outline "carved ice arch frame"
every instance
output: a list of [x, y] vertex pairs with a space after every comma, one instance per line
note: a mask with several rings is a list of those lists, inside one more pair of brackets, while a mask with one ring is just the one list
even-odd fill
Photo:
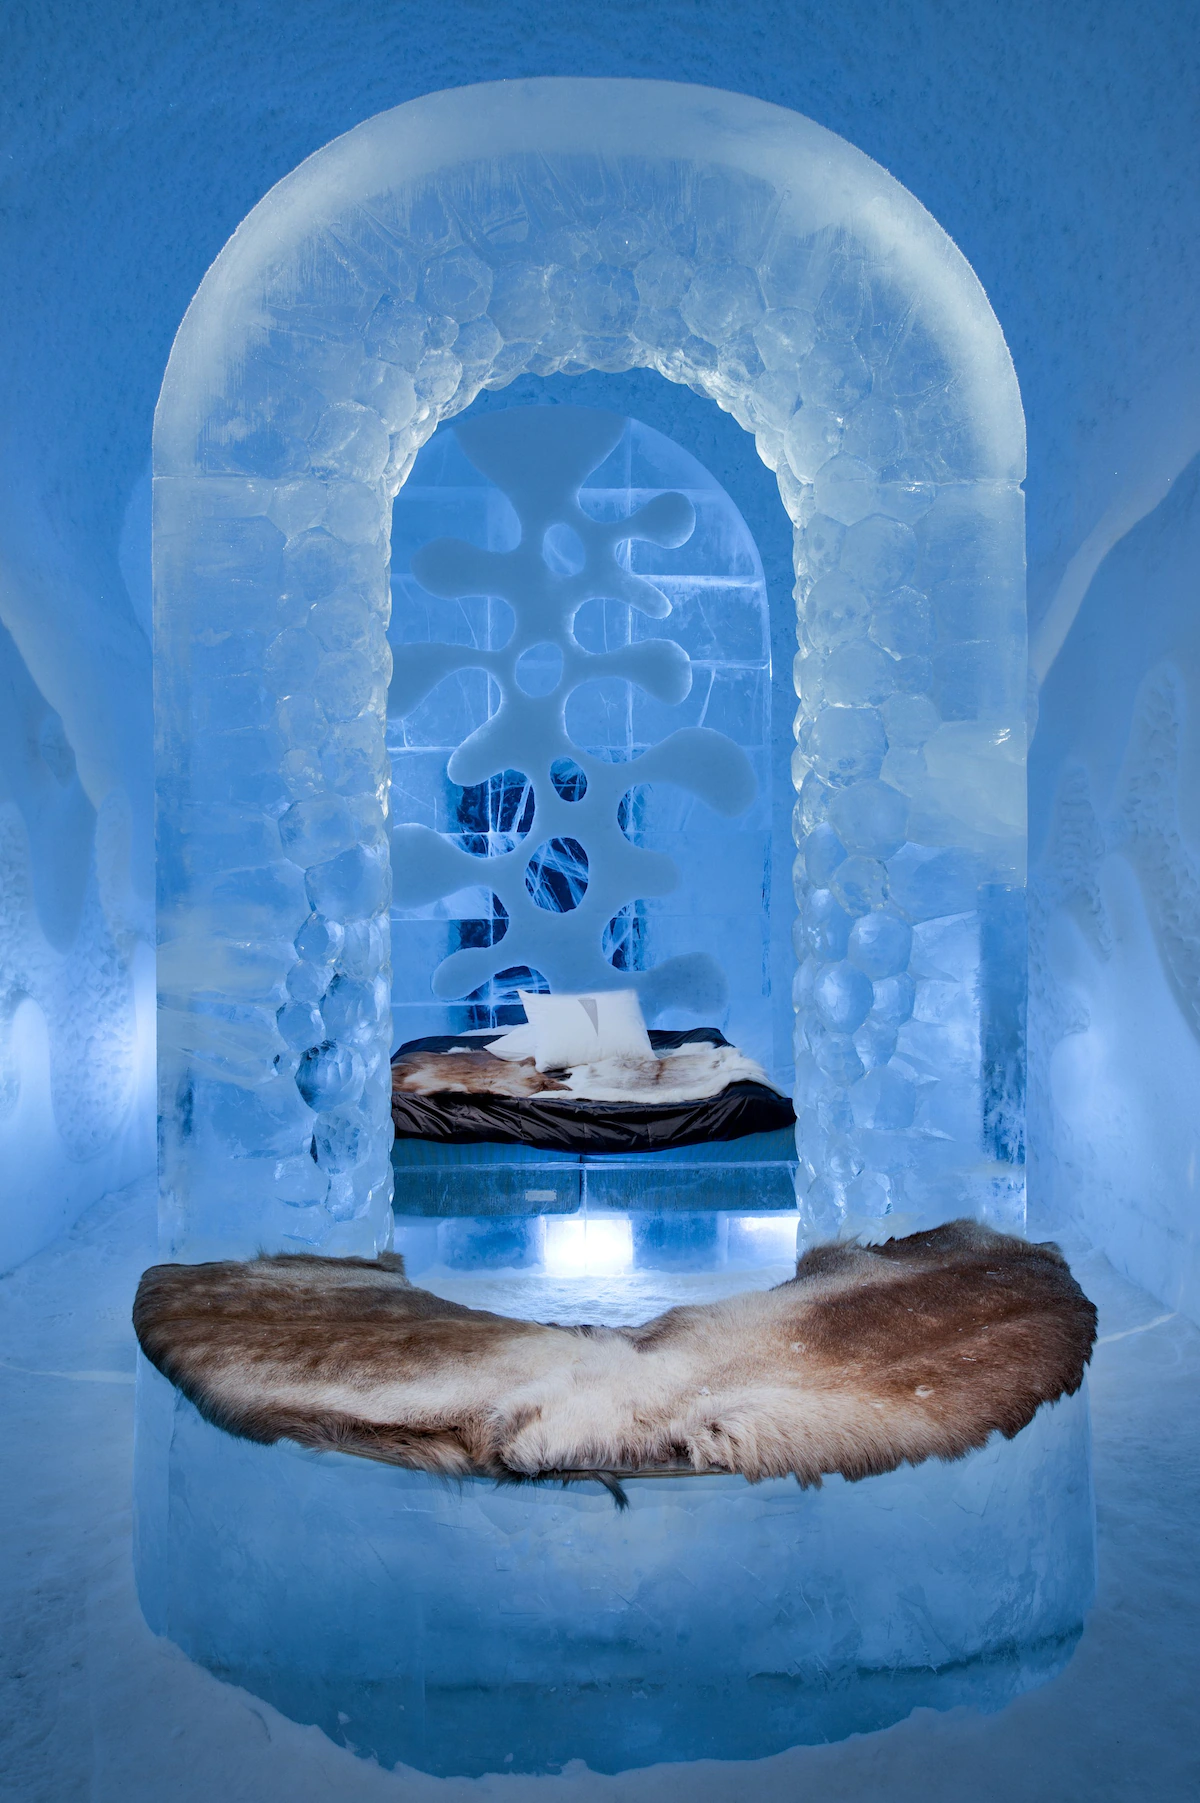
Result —
[[[386, 1240], [390, 1197], [386, 785], [388, 542], [392, 499], [436, 425], [519, 374], [651, 367], [713, 399], [752, 434], [795, 527], [797, 598], [797, 1065], [801, 1206], [812, 1229], [917, 1224], [972, 1210], [1010, 1218], [1020, 1187], [1020, 994], [988, 977], [988, 944], [1010, 974], [1024, 877], [1024, 430], [1015, 373], [997, 321], [969, 264], [912, 195], [860, 152], [806, 118], [746, 97], [675, 84], [553, 78], [440, 92], [373, 118], [308, 159], [250, 213], [204, 279], [174, 344], [156, 415], [154, 459], [162, 1224], [169, 1244], [193, 1257], [270, 1245], [366, 1253]], [[306, 1056], [320, 1052], [320, 1083], [297, 1086]]]

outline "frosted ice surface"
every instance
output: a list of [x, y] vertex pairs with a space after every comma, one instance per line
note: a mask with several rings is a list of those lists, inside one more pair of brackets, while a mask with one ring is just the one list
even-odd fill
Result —
[[[1025, 723], [1020, 408], [1010, 362], [982, 292], [943, 234], [880, 169], [808, 121], [731, 95], [640, 85], [544, 82], [431, 97], [366, 124], [309, 162], [258, 208], [207, 278], [176, 344], [156, 422], [156, 503], [165, 1222], [174, 1245], [225, 1250], [263, 1243], [368, 1250], [388, 1232], [389, 868], [386, 746], [388, 517], [393, 496], [439, 423], [519, 374], [650, 367], [709, 396], [751, 432], [796, 529], [797, 1069], [803, 1214], [810, 1230], [901, 1231], [969, 1210], [1011, 1226], [1022, 1222], [1023, 979], [1019, 970]], [[853, 1028], [820, 1012], [855, 922], [876, 912], [914, 928], [909, 968], [874, 978], [868, 1013]], [[648, 686], [645, 744], [666, 738], [685, 666], [662, 639], [619, 648]], [[478, 701], [478, 671], [456, 667], [435, 698], [458, 716], [452, 729], [424, 714], [429, 749], [460, 746]], [[759, 704], [715, 678], [685, 698], [721, 730]], [[444, 603], [452, 643], [469, 646], [470, 583], [459, 551]], [[555, 675], [556, 627], [521, 643], [532, 691]], [[606, 523], [579, 521], [549, 542], [565, 582], [579, 545]], [[574, 857], [566, 828], [546, 834], [542, 872]], [[478, 737], [461, 775], [486, 777], [496, 760]], [[543, 780], [535, 803], [565, 818], [572, 805]], [[493, 969], [494, 944], [479, 944], [462, 982]], [[427, 650], [399, 672], [432, 674]], [[420, 115], [421, 164], [405, 132]], [[433, 890], [454, 876], [447, 846]], [[324, 952], [301, 946], [328, 926]]]
[[[1117, 657], [1109, 680], [1121, 695], [1121, 705], [1106, 704], [1100, 720], [1127, 718], [1129, 735], [1122, 749], [1106, 743], [1103, 757], [1062, 763], [1034, 884], [1030, 939], [1041, 1111], [1037, 1126], [1043, 1205], [1084, 1217], [1115, 1263], [1171, 1305], [1195, 1316], [1200, 1310], [1200, 1288], [1191, 1203], [1195, 1143], [1192, 1111], [1178, 1108], [1179, 1087], [1193, 1085], [1200, 1062], [1200, 867], [1187, 832], [1186, 724], [1189, 705], [1185, 676], [1174, 658], [1155, 662], [1140, 680], [1131, 655]], [[1076, 730], [1094, 747], [1100, 728], [1082, 698]], [[1190, 561], [1177, 582], [1177, 610], [1190, 610]], [[1104, 597], [1114, 631], [1125, 630], [1110, 587]], [[1092, 695], [1091, 679], [1080, 684], [1081, 697]]]
[[[168, 1238], [189, 1257], [281, 1246], [368, 1252], [388, 1236], [392, 849], [400, 898], [431, 911], [408, 942], [447, 1000], [497, 977], [499, 957], [554, 964], [552, 982], [613, 980], [620, 908], [685, 876], [661, 943], [675, 954], [699, 893], [684, 821], [660, 817], [671, 848], [633, 843], [613, 817], [623, 770], [590, 750], [621, 744], [640, 759], [652, 811], [681, 779], [734, 816], [772, 772], [745, 754], [768, 743], [761, 648], [731, 672], [712, 598], [695, 592], [720, 551], [669, 485], [630, 519], [573, 500], [621, 424], [494, 413], [459, 428], [474, 474], [496, 480], [485, 543], [468, 543], [462, 498], [434, 511], [416, 569], [425, 626], [395, 646], [395, 689], [416, 806], [392, 842], [388, 760], [389, 530], [394, 499], [438, 425], [520, 374], [653, 369], [730, 411], [774, 474], [795, 534], [796, 1056], [801, 1201], [734, 1253], [753, 1203], [675, 1223], [626, 1198], [561, 1214], [536, 1199], [559, 1179], [511, 1178], [520, 1213], [409, 1215], [400, 1232], [436, 1283], [518, 1309], [640, 1309], [773, 1276], [785, 1231], [894, 1233], [970, 1211], [1012, 1226], [1023, 1221], [1023, 434], [1012, 366], [983, 294], [943, 233], [883, 172], [817, 126], [753, 101], [682, 87], [547, 81], [434, 96], [371, 122], [308, 162], [254, 212], [207, 278], [177, 340], [156, 422], [163, 1200]], [[147, 1375], [142, 1399], [139, 1564], [147, 1617], [198, 1658], [330, 1730], [355, 1712], [383, 1756], [469, 1771], [583, 1755], [599, 1765], [769, 1748], [877, 1725], [926, 1700], [998, 1700], [1054, 1668], [1077, 1632], [1092, 1586], [1086, 1399], [1043, 1411], [1025, 1433], [968, 1459], [816, 1492], [712, 1478], [634, 1484], [628, 1517], [586, 1490], [507, 1493], [230, 1441]], [[430, 783], [440, 760], [459, 785], [489, 784], [488, 883]], [[729, 870], [704, 877], [738, 939], [770, 848], [748, 832]], [[613, 636], [617, 605], [654, 624], [673, 602], [680, 633]], [[445, 920], [475, 918], [491, 932], [447, 952]], [[636, 528], [643, 567], [612, 557]], [[641, 984], [671, 966], [651, 944]]]
[[[669, 1214], [634, 1207], [625, 1212], [603, 1209], [535, 1216], [501, 1215], [434, 1220], [398, 1217], [395, 1241], [411, 1278], [425, 1288], [466, 1305], [543, 1321], [636, 1324], [678, 1304], [711, 1300], [746, 1289], [767, 1288], [790, 1279], [795, 1273], [798, 1220], [793, 1210], [747, 1215], [674, 1211]], [[637, 1201], [636, 1175], [628, 1186]]]
[[794, 1262], [746, 1269], [679, 1273], [614, 1271], [610, 1274], [573, 1277], [511, 1269], [472, 1272], [431, 1266], [420, 1273], [420, 1286], [437, 1295], [473, 1308], [498, 1312], [518, 1318], [569, 1325], [601, 1321], [610, 1325], [639, 1325], [675, 1306], [712, 1301], [752, 1289], [768, 1289], [794, 1276]]
[[806, 1493], [792, 1482], [713, 1477], [629, 1481], [626, 1514], [599, 1485], [499, 1489], [480, 1479], [453, 1485], [360, 1461], [236, 1441], [209, 1426], [147, 1365], [140, 1369], [139, 1589], [150, 1624], [230, 1681], [380, 1758], [437, 1772], [540, 1771], [579, 1757], [600, 1772], [688, 1757], [759, 1757], [782, 1748], [884, 1726], [920, 1705], [998, 1707], [1066, 1662], [1091, 1599], [1094, 1562], [1087, 1395], [1044, 1409], [1012, 1443], [998, 1440], [954, 1466], [935, 1461], [849, 1486], [837, 1477]]
[[62, 719], [42, 694], [10, 633], [0, 624], [0, 1169], [4, 1170], [0, 1233], [0, 1271], [13, 1267], [76, 1215], [84, 1200], [143, 1166], [150, 1149], [144, 1103], [152, 1074], [138, 1036], [149, 1027], [148, 908], [130, 889], [127, 798], [119, 789], [111, 793], [99, 817], [84, 787]]

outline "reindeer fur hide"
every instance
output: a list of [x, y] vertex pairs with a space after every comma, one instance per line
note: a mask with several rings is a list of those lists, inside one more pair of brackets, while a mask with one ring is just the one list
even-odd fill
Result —
[[553, 1092], [569, 1095], [566, 1085], [548, 1074], [539, 1072], [532, 1058], [518, 1061], [505, 1061], [484, 1050], [461, 1048], [454, 1051], [441, 1052], [423, 1051], [398, 1055], [392, 1062], [392, 1091], [426, 1096], [449, 1093], [495, 1095], [517, 1098]]
[[519, 1098], [540, 1095], [543, 1100], [628, 1102], [653, 1104], [710, 1099], [735, 1082], [754, 1082], [772, 1088], [765, 1070], [734, 1047], [689, 1044], [646, 1058], [615, 1057], [579, 1065], [556, 1076], [538, 1071], [534, 1059], [506, 1060], [484, 1049], [426, 1050], [399, 1054], [392, 1062], [392, 1092], [428, 1096], [451, 1093]]
[[1093, 1345], [1096, 1316], [1055, 1246], [1031, 1244], [963, 1220], [878, 1247], [826, 1244], [805, 1254], [793, 1279], [775, 1288], [673, 1309], [638, 1327], [544, 1325], [469, 1309], [412, 1286], [395, 1254], [373, 1261], [286, 1255], [239, 1263], [155, 1266], [141, 1280], [133, 1312], [145, 1355], [218, 1427], [256, 1442], [293, 1441], [450, 1476], [485, 1475], [504, 1480], [631, 1475], [652, 1470], [741, 1473], [753, 1481], [792, 1473], [805, 1486], [832, 1472], [853, 1480], [935, 1456], [951, 1461], [984, 1444], [994, 1430], [1012, 1438], [1045, 1402], [1078, 1389]]

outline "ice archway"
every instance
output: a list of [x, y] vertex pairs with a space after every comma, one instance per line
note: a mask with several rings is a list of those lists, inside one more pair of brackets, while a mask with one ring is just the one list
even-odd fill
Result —
[[[210, 270], [180, 328], [158, 408], [155, 441], [162, 1179], [166, 1235], [191, 1256], [267, 1244], [368, 1252], [386, 1236], [389, 1200], [386, 765], [388, 534], [392, 498], [437, 424], [521, 373], [650, 367], [709, 396], [752, 432], [795, 527], [797, 591], [797, 1065], [802, 1201], [812, 1227], [921, 1224], [972, 1208], [1011, 1220], [1019, 1203], [1024, 791], [1023, 423], [1015, 376], [999, 327], [968, 264], [917, 201], [868, 158], [807, 119], [741, 96], [666, 83], [545, 79], [438, 93], [370, 120], [309, 159], [255, 208]], [[318, 1052], [329, 1084], [298, 1089], [296, 1072]], [[297, 1038], [297, 998], [312, 1028]]]

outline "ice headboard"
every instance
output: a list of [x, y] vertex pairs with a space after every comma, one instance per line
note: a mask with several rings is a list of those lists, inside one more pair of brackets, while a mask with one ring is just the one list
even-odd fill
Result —
[[[581, 507], [579, 489], [632, 435], [624, 418], [588, 407], [519, 407], [455, 425], [455, 448], [513, 503], [502, 550], [429, 535], [430, 501], [462, 495], [462, 488], [417, 488], [411, 530], [422, 534], [394, 610], [389, 732], [394, 735], [393, 856], [399, 994], [418, 1005], [421, 984], [442, 998], [512, 994], [491, 980], [520, 969], [558, 990], [637, 985], [648, 1018], [677, 1013], [719, 1019], [729, 1002], [725, 946], [695, 949], [695, 937], [714, 939], [710, 893], [721, 888], [721, 843], [684, 802], [673, 833], [656, 832], [646, 785], [669, 785], [705, 802], [703, 817], [744, 815], [761, 785], [745, 746], [764, 758], [769, 730], [769, 652], [761, 572], [750, 536], [721, 489], [708, 479], [701, 544], [686, 577], [662, 580], [681, 602], [677, 627], [692, 649], [711, 659], [723, 633], [713, 605], [723, 600], [741, 630], [728, 669], [700, 663], [701, 690], [690, 713], [705, 717], [715, 685], [734, 673], [747, 695], [731, 733], [701, 724], [671, 724], [693, 687], [693, 658], [671, 633], [673, 604], [663, 586], [630, 569], [629, 541], [672, 550], [694, 537], [695, 506], [685, 493], [651, 486], [643, 469], [620, 487], [593, 488]], [[453, 949], [431, 972], [416, 934], [406, 935], [403, 910], [482, 888], [493, 928], [485, 943]], [[460, 817], [449, 834], [403, 817], [451, 786], [461, 815], [479, 811], [461, 793], [491, 780], [500, 815], [481, 833]], [[645, 904], [678, 890], [684, 861], [693, 878], [668, 941], [692, 940], [691, 948], [655, 956], [664, 935], [657, 915], [646, 944]], [[668, 453], [683, 478], [705, 478], [698, 464], [643, 427], [636, 437]], [[443, 765], [422, 749], [461, 730], [466, 734]], [[437, 690], [446, 678], [467, 669], [487, 673], [485, 682]], [[695, 870], [684, 839], [707, 842], [709, 869]], [[476, 492], [469, 526], [486, 531], [486, 493]], [[755, 866], [755, 848], [734, 842], [725, 851]], [[455, 604], [439, 611], [430, 594]], [[613, 508], [630, 497], [632, 515]]]

